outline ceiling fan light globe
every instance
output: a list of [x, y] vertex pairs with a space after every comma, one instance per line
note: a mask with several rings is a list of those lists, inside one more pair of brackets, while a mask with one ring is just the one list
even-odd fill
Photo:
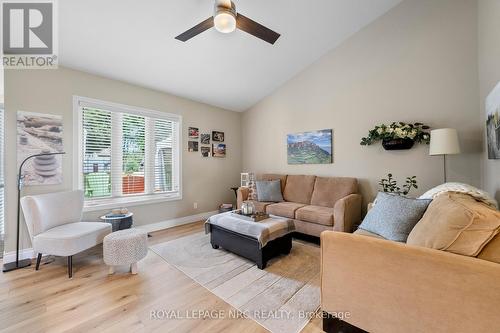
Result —
[[214, 25], [217, 30], [222, 33], [229, 33], [233, 32], [236, 28], [236, 20], [235, 16], [230, 14], [231, 13], [224, 12], [222, 13], [218, 13], [214, 18]]

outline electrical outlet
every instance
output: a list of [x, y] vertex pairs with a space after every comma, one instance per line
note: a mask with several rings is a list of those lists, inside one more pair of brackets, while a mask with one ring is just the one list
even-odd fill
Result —
[[198, 203], [196, 202], [195, 201], [193, 205], [194, 209], [198, 209]]

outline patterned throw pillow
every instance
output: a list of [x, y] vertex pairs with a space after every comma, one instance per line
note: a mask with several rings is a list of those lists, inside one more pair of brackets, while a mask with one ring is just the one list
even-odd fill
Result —
[[424, 199], [413, 199], [391, 194], [381, 192], [377, 194], [376, 204], [368, 213], [359, 228], [379, 235], [389, 240], [400, 242], [406, 242], [409, 234], [424, 214], [428, 206], [432, 200]]

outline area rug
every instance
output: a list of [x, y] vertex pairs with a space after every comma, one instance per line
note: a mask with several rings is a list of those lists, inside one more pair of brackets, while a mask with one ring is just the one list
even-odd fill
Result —
[[198, 283], [240, 311], [246, 316], [253, 319], [271, 332], [280, 333], [289, 333], [300, 332], [307, 324], [312, 315], [318, 310], [320, 302], [319, 280], [320, 266], [320, 250], [318, 246], [301, 242], [294, 241], [291, 253], [285, 256], [280, 256], [269, 261], [265, 270], [260, 270], [253, 262], [221, 249], [212, 249], [208, 236], [201, 232], [195, 234], [152, 246], [151, 250], [159, 255], [170, 264], [174, 266]]

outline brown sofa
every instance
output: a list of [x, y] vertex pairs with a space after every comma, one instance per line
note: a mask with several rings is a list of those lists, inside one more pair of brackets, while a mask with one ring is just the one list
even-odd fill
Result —
[[[411, 332], [498, 332], [500, 328], [500, 317], [497, 312], [500, 307], [500, 234], [495, 236], [475, 257], [466, 256], [430, 248], [413, 246], [387, 240], [380, 236], [358, 228], [353, 234], [327, 232], [321, 233], [321, 306], [324, 316], [323, 325], [325, 332], [358, 332], [359, 328], [372, 333]], [[461, 236], [461, 241], [472, 241], [470, 234]], [[486, 216], [478, 211], [477, 215]], [[477, 231], [478, 227], [471, 227]]]
[[[283, 197], [285, 201], [279, 203], [252, 201], [258, 211], [289, 218], [294, 220], [296, 229], [300, 233], [318, 237], [324, 230], [332, 230], [346, 232], [352, 232], [353, 226], [361, 221], [361, 212], [362, 198], [358, 191], [358, 184], [356, 178], [328, 177], [319, 177], [308, 175], [283, 175], [267, 174], [256, 177], [260, 180], [280, 180]], [[238, 189], [237, 196], [237, 203], [239, 209], [243, 201], [248, 200], [249, 189], [243, 187]]]

